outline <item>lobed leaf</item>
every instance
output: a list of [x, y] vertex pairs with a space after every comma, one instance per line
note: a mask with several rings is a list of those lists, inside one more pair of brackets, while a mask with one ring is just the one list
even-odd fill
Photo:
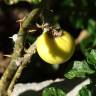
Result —
[[50, 88], [45, 88], [42, 93], [42, 96], [65, 96], [65, 92], [61, 89], [53, 87], [48, 87]]
[[94, 72], [89, 66], [87, 62], [85, 61], [74, 61], [72, 68], [71, 68], [68, 70], [67, 71], [64, 76], [69, 79], [72, 79], [76, 77], [86, 77], [86, 75], [91, 74], [95, 73]]
[[82, 88], [79, 92], [78, 96], [92, 96], [92, 93], [90, 89], [88, 88], [86, 87], [88, 86], [86, 86], [82, 87]]

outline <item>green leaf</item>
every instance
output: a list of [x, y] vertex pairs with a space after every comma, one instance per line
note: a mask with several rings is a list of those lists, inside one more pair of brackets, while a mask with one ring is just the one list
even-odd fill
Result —
[[13, 5], [11, 4], [15, 4], [21, 1], [25, 1], [29, 3], [38, 4], [43, 0], [4, 0], [6, 4]]
[[91, 64], [96, 64], [96, 50], [94, 49], [92, 49], [87, 57], [87, 62]]
[[64, 76], [69, 79], [72, 79], [76, 77], [86, 77], [86, 75], [91, 74], [95, 73], [94, 72], [89, 66], [86, 61], [74, 61], [72, 68], [71, 68], [68, 70], [67, 71]]
[[89, 37], [85, 39], [80, 43], [80, 47], [82, 52], [85, 56], [87, 59], [87, 57], [90, 53], [91, 50], [96, 48], [96, 36], [93, 35], [95, 34], [89, 36]]
[[95, 71], [96, 69], [96, 50], [94, 49], [92, 49], [88, 55], [87, 57], [87, 61], [90, 65], [91, 64], [92, 67]]
[[[70, 20], [72, 22], [73, 26], [75, 26], [76, 28], [82, 28], [82, 29], [84, 28], [84, 20], [81, 17], [73, 17], [73, 18], [70, 18]], [[73, 18], [75, 18], [73, 19]], [[74, 20], [75, 19], [75, 20]]]
[[76, 22], [76, 28], [83, 28], [83, 19], [82, 18], [78, 18]]
[[79, 92], [78, 96], [92, 96], [92, 94], [91, 90], [86, 87], [88, 86], [86, 86], [82, 88]]
[[62, 4], [66, 6], [72, 7], [70, 6], [72, 6], [73, 8], [74, 4], [73, 0], [64, 0]]
[[53, 87], [48, 87], [50, 88], [45, 88], [42, 93], [42, 96], [65, 96], [65, 92], [61, 89]]
[[96, 37], [95, 31], [96, 33], [96, 21], [95, 21], [91, 19], [89, 19], [88, 24], [88, 28], [87, 28], [89, 33], [95, 35]]

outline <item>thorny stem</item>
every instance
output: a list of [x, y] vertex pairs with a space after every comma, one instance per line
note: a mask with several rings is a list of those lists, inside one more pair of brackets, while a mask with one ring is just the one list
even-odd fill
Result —
[[25, 19], [22, 24], [22, 27], [20, 29], [18, 33], [18, 37], [15, 44], [14, 49], [10, 63], [6, 70], [1, 78], [0, 83], [0, 96], [6, 96], [7, 95], [6, 92], [7, 88], [8, 88], [13, 77], [18, 67], [16, 63], [18, 62], [16, 61], [21, 62], [19, 60], [21, 56], [23, 49], [24, 45], [23, 47], [25, 39], [27, 32], [27, 28], [29, 27], [30, 23], [36, 16], [37, 14], [38, 16], [39, 11], [38, 7], [37, 9], [35, 9], [32, 11], [30, 13]]
[[8, 96], [10, 96], [12, 92], [12, 90], [16, 81], [20, 76], [23, 69], [29, 62], [33, 54], [35, 54], [36, 50], [36, 42], [34, 42], [29, 48], [27, 51], [27, 52], [22, 59], [22, 62], [19, 67], [15, 75], [12, 80], [10, 85], [7, 91], [8, 92]]

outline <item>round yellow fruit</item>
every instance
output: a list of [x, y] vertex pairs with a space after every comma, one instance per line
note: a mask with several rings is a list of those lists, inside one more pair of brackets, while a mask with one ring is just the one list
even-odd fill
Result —
[[54, 37], [54, 38], [49, 36], [47, 32], [43, 32], [37, 39], [37, 51], [40, 57], [46, 62], [50, 64], [61, 64], [65, 62], [70, 59], [74, 52], [75, 46], [75, 42], [72, 36], [67, 32], [63, 31], [63, 35], [62, 36]]

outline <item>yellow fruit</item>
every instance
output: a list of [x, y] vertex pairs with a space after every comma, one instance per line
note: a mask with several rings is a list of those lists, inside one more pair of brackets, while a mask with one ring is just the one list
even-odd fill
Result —
[[73, 38], [69, 33], [64, 31], [62, 36], [56, 37], [53, 38], [49, 36], [47, 32], [43, 32], [37, 39], [37, 51], [40, 57], [46, 62], [50, 64], [61, 64], [65, 62], [70, 59], [74, 52], [75, 46], [75, 42]]

